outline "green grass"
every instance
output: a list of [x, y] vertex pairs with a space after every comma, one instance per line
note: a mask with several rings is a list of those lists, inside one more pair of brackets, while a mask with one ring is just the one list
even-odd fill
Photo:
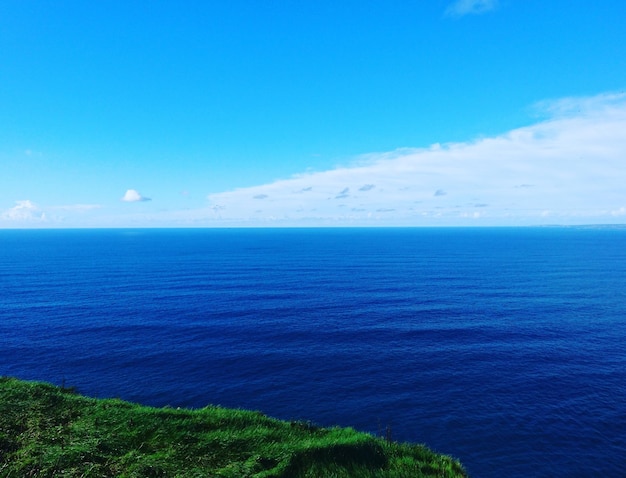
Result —
[[3, 377], [0, 381], [0, 476], [18, 478], [33, 476], [76, 477], [267, 477], [465, 477], [465, 471], [457, 461], [449, 457], [434, 453], [424, 446], [394, 443], [348, 428], [318, 428], [302, 422], [286, 422], [270, 418], [258, 412], [228, 409], [211, 406], [197, 410], [147, 407], [114, 399], [96, 399], [80, 396], [73, 389]]

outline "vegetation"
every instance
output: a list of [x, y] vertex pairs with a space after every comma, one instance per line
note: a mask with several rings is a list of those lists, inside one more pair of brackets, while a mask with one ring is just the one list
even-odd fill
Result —
[[103, 477], [107, 476], [138, 477], [338, 477], [466, 477], [463, 467], [452, 458], [434, 453], [424, 446], [395, 443], [347, 428], [318, 428], [306, 423], [279, 421], [251, 411], [234, 410], [211, 406], [196, 410], [148, 407], [113, 399], [94, 399], [78, 395], [74, 389], [2, 377], [0, 381], [0, 477], [48, 476], [61, 477]]

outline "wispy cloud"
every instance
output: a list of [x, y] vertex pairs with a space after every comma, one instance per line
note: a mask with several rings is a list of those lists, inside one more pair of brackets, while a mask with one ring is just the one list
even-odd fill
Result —
[[15, 202], [15, 206], [3, 212], [1, 218], [6, 221], [15, 222], [46, 222], [46, 214], [35, 204], [29, 200], [20, 200]]
[[626, 207], [622, 207], [616, 210], [612, 211], [611, 210], [611, 215], [616, 216], [622, 216], [626, 215]]
[[133, 189], [128, 189], [124, 195], [121, 199], [122, 201], [127, 202], [139, 202], [150, 201], [151, 199], [140, 194], [137, 190]]
[[[351, 165], [320, 172], [305, 172], [289, 178], [255, 186], [210, 194], [207, 202], [194, 209], [175, 209], [171, 206], [157, 210], [142, 208], [82, 203], [57, 206], [39, 204], [27, 199], [5, 205], [0, 211], [0, 227], [115, 226], [133, 224], [161, 226], [254, 226], [395, 225], [406, 226], [564, 224], [624, 223], [626, 219], [626, 169], [623, 164], [626, 147], [626, 94], [605, 94], [593, 97], [560, 99], [535, 105], [536, 117], [533, 124], [494, 136], [461, 143], [435, 144], [424, 148], [402, 149], [356, 157]], [[136, 190], [130, 189], [124, 194], [123, 201], [134, 202], [149, 200]]]
[[75, 220], [78, 218], [83, 218], [90, 215], [94, 211], [102, 208], [102, 206], [97, 204], [44, 205], [37, 204], [30, 200], [20, 200], [15, 202], [15, 206], [0, 213], [0, 227], [52, 227], [62, 225], [78, 225], [82, 223]]
[[335, 199], [341, 199], [348, 198], [349, 196], [349, 189], [350, 188], [346, 187], [337, 195], [336, 194]]
[[[570, 98], [544, 104], [543, 118], [540, 122], [496, 136], [464, 143], [436, 144], [424, 149], [405, 149], [358, 158], [354, 165], [322, 172], [302, 174], [268, 184], [213, 194], [208, 197], [210, 204], [220, 204], [222, 220], [245, 223], [334, 224], [363, 224], [386, 223], [420, 225], [473, 222], [482, 224], [563, 223], [608, 222], [623, 219], [622, 212], [626, 206], [624, 155], [626, 146], [626, 94], [608, 94], [589, 98]], [[258, 202], [250, 199], [265, 194], [263, 210], [258, 211]], [[350, 194], [350, 191], [371, 191], [376, 184], [376, 194]], [[341, 203], [328, 199], [342, 199]]]
[[449, 16], [457, 17], [474, 14], [483, 14], [496, 8], [498, 4], [498, 0], [457, 0], [446, 9], [445, 14]]

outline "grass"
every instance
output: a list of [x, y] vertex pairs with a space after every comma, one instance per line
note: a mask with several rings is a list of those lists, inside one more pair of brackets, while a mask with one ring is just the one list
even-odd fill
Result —
[[289, 422], [272, 419], [258, 412], [228, 409], [212, 406], [196, 410], [148, 407], [115, 399], [95, 399], [78, 395], [74, 389], [42, 383], [23, 381], [3, 376], [0, 380], [0, 476], [21, 478], [30, 476], [63, 477], [284, 477], [294, 478], [315, 477], [466, 477], [465, 471], [456, 460], [433, 452], [421, 445], [395, 443], [347, 428], [319, 428], [303, 422]]

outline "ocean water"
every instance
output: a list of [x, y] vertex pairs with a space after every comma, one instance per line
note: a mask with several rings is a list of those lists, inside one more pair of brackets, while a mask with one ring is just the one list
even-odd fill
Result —
[[460, 459], [473, 477], [626, 476], [626, 228], [507, 228], [499, 229], [216, 229], [190, 230], [0, 230], [0, 374], [75, 386], [89, 396], [121, 398], [156, 406], [200, 407], [210, 404], [259, 410], [276, 418], [311, 421], [322, 426], [342, 425], [377, 434], [389, 427], [395, 440], [421, 443]]

